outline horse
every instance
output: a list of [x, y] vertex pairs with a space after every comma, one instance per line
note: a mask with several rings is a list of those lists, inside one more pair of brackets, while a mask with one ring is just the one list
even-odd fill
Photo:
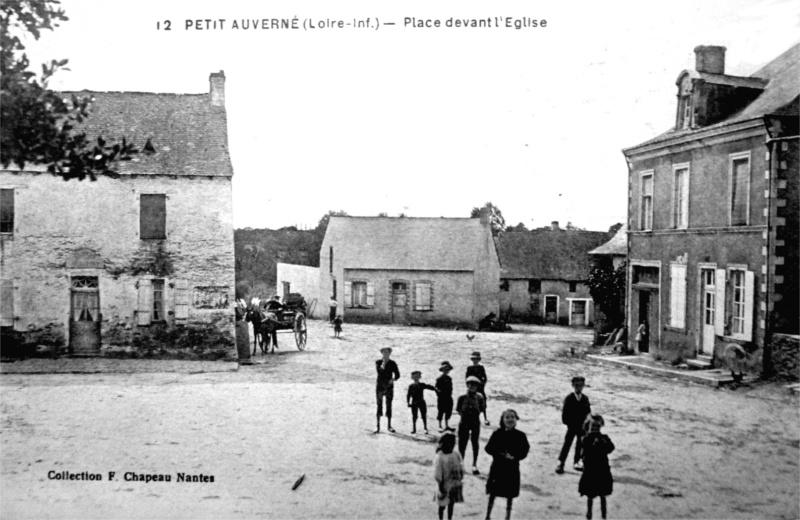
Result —
[[276, 331], [278, 323], [277, 316], [272, 312], [267, 311], [263, 308], [259, 299], [254, 298], [248, 307], [245, 315], [245, 319], [253, 324], [254, 340], [254, 346], [253, 355], [255, 355], [259, 346], [260, 346], [263, 355], [267, 354], [269, 350], [270, 344], [272, 344], [272, 354], [276, 348], [278, 348]]

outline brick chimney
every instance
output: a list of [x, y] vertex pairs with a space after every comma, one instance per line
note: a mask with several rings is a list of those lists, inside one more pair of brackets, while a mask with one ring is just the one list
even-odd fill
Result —
[[210, 88], [211, 104], [214, 106], [224, 106], [225, 102], [225, 79], [224, 70], [217, 73], [211, 73], [209, 78]]
[[701, 45], [694, 48], [696, 59], [695, 71], [700, 72], [719, 74], [724, 74], [725, 68], [725, 57], [726, 47], [722, 46], [711, 46]]
[[559, 221], [552, 221], [551, 224], [551, 230], [553, 230], [555, 231], [560, 229], [559, 225]]

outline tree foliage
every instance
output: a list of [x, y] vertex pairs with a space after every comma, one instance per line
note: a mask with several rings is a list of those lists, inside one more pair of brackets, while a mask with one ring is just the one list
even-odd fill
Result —
[[23, 36], [27, 34], [38, 40], [44, 30], [53, 30], [68, 18], [57, 0], [12, 0], [0, 3], [0, 129], [0, 163], [4, 169], [13, 163], [22, 170], [27, 163], [47, 166], [47, 171], [62, 176], [65, 180], [90, 178], [95, 181], [97, 175], [115, 175], [114, 162], [120, 160], [128, 160], [139, 151], [123, 138], [119, 144], [109, 144], [100, 136], [94, 143], [88, 140], [86, 134], [76, 132], [74, 128], [89, 116], [92, 98], [73, 95], [67, 98], [47, 88], [48, 81], [60, 70], [66, 70], [67, 60], [53, 60], [48, 64], [42, 64], [40, 77], [29, 69], [30, 63], [24, 51]]
[[494, 236], [497, 236], [504, 232], [506, 228], [505, 220], [500, 209], [491, 202], [487, 202], [481, 207], [475, 207], [471, 210], [470, 217], [473, 218], [479, 218], [484, 211], [488, 216], [491, 229]]
[[529, 231], [527, 227], [521, 222], [520, 221], [517, 225], [513, 226], [509, 226], [506, 228], [506, 232], [524, 232]]
[[626, 264], [624, 263], [615, 270], [610, 262], [594, 267], [591, 271], [587, 283], [592, 298], [606, 316], [609, 322], [616, 326], [621, 325], [624, 315], [623, 305], [626, 287]]

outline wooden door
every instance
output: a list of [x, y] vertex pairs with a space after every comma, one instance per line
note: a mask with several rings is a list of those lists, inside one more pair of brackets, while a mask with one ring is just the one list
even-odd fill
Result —
[[701, 273], [701, 277], [703, 288], [701, 292], [702, 298], [702, 338], [700, 344], [699, 355], [712, 356], [714, 351], [715, 337], [716, 288], [715, 281], [715, 269], [702, 269]]
[[71, 279], [70, 332], [70, 341], [69, 350], [72, 355], [81, 356], [97, 355], [100, 350], [100, 322], [99, 285], [97, 277], [78, 276]]
[[585, 326], [587, 323], [587, 302], [584, 300], [575, 300], [571, 302], [571, 311], [570, 324], [573, 326]]
[[407, 316], [408, 298], [408, 287], [406, 283], [402, 282], [392, 282], [391, 307], [392, 323], [404, 324], [408, 322]]
[[545, 296], [545, 315], [544, 319], [545, 323], [557, 323], [558, 319], [558, 296]]

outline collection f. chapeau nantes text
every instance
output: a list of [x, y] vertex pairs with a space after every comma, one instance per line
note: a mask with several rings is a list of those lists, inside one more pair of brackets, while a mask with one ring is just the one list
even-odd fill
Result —
[[450, 28], [461, 29], [479, 28], [510, 29], [516, 30], [548, 27], [548, 20], [526, 17], [512, 17], [498, 16], [482, 18], [457, 18], [453, 17], [444, 19], [408, 17], [403, 18], [402, 23], [375, 17], [344, 19], [322, 18], [264, 18], [242, 19], [185, 19], [174, 24], [172, 20], [159, 20], [155, 24], [157, 30], [162, 31], [182, 30], [187, 31], [217, 31], [234, 30], [239, 31], [302, 30], [351, 29], [370, 29], [375, 30], [387, 26], [394, 26], [412, 29], [446, 29]]
[[212, 475], [183, 473], [179, 472], [175, 474], [164, 474], [129, 472], [119, 472], [109, 471], [105, 480], [102, 473], [83, 472], [75, 473], [67, 471], [58, 471], [52, 470], [48, 472], [48, 479], [62, 481], [116, 481], [121, 480], [127, 482], [141, 482], [145, 483], [158, 482], [169, 482], [210, 483], [214, 483], [216, 478]]

